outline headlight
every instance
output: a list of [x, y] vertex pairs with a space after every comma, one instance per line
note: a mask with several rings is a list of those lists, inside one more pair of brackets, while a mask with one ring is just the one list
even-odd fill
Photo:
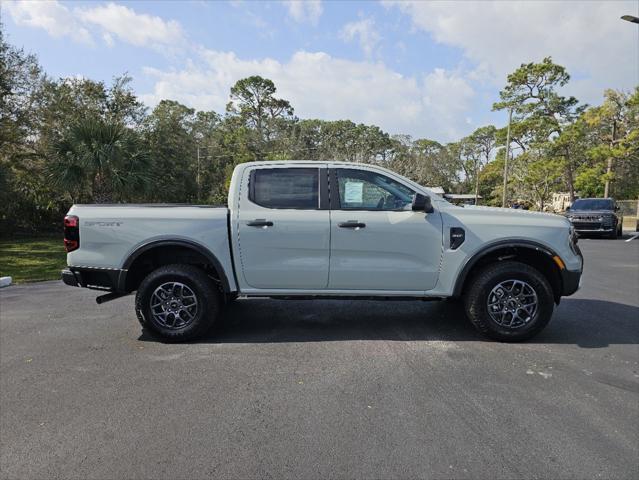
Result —
[[572, 251], [575, 255], [580, 255], [580, 251], [578, 245], [577, 247], [578, 240], [578, 236], [573, 226], [571, 224], [569, 231], [569, 245]]

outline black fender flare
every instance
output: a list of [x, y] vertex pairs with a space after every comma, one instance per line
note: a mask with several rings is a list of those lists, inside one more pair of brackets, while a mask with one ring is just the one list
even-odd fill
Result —
[[131, 265], [143, 254], [148, 251], [158, 247], [169, 247], [173, 246], [184, 247], [195, 251], [205, 257], [214, 267], [219, 274], [219, 278], [225, 293], [230, 293], [231, 290], [227, 275], [221, 263], [215, 255], [207, 248], [193, 241], [180, 239], [181, 240], [158, 240], [149, 242], [140, 246], [129, 255], [122, 266], [122, 272], [119, 277], [118, 282], [118, 289], [124, 291], [126, 284], [126, 275]]
[[503, 240], [495, 242], [485, 246], [481, 249], [473, 254], [465, 263], [456, 279], [453, 295], [455, 297], [461, 296], [463, 287], [468, 275], [474, 266], [483, 258], [487, 255], [497, 250], [504, 248], [523, 248], [532, 249], [548, 255], [550, 259], [558, 254], [546, 246], [534, 241], [521, 239], [522, 240]]

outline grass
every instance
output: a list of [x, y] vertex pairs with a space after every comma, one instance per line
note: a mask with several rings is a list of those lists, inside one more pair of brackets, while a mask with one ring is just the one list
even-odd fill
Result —
[[11, 276], [14, 283], [21, 283], [59, 279], [61, 270], [66, 264], [66, 256], [61, 235], [53, 237], [30, 237], [0, 240], [0, 276]]

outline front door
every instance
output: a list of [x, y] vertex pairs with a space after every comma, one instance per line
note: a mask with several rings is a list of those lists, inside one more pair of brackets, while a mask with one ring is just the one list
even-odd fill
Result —
[[248, 187], [241, 193], [238, 223], [240, 260], [245, 281], [250, 287], [258, 289], [325, 289], [328, 282], [330, 235], [330, 224], [327, 195], [320, 193], [320, 184], [324, 187], [321, 191], [326, 192], [326, 168], [312, 167], [269, 166], [252, 168], [248, 181], [243, 183]]
[[331, 245], [329, 289], [352, 290], [412, 291], [419, 292], [434, 288], [437, 281], [442, 251], [442, 221], [438, 210], [432, 213], [412, 212], [411, 205], [414, 191], [409, 187], [390, 177], [372, 170], [341, 168], [331, 169], [329, 188], [331, 193]]

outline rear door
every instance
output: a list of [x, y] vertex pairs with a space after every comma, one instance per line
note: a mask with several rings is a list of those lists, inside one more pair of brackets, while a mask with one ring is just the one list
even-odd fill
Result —
[[434, 288], [437, 281], [442, 253], [442, 220], [438, 210], [432, 213], [412, 212], [411, 205], [414, 192], [412, 188], [389, 176], [372, 170], [347, 168], [334, 168], [330, 172], [331, 214], [331, 248], [329, 289], [352, 290], [372, 290], [420, 292]]
[[329, 266], [330, 228], [327, 189], [327, 170], [324, 164], [296, 167], [288, 167], [284, 165], [266, 165], [250, 169], [241, 189], [238, 219], [239, 248], [242, 272], [246, 283], [250, 287], [258, 289], [323, 289], [327, 287]]

